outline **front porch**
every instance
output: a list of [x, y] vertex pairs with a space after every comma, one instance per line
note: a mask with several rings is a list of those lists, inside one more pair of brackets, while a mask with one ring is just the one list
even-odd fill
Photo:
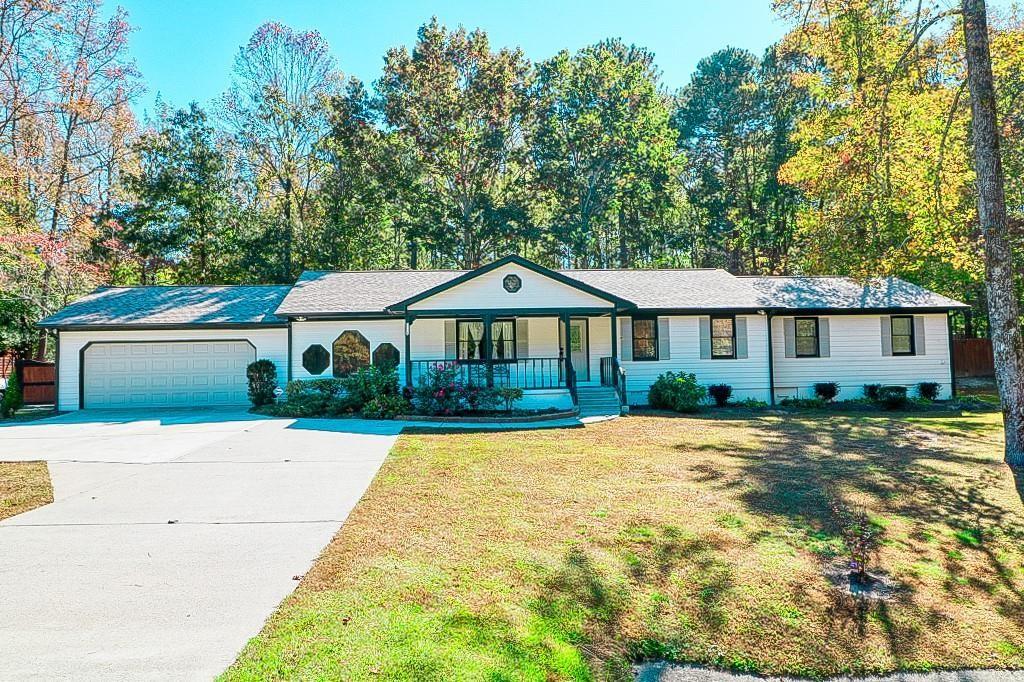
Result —
[[[432, 369], [456, 366], [459, 379], [466, 384], [491, 387], [519, 387], [526, 393], [525, 402], [535, 405], [544, 403], [561, 404], [567, 395], [575, 406], [579, 404], [579, 388], [604, 386], [619, 389], [622, 372], [618, 362], [618, 326], [615, 313], [543, 312], [516, 311], [512, 313], [469, 311], [449, 316], [406, 314], [404, 379], [407, 386], [416, 386]], [[444, 352], [429, 353], [435, 348]]]

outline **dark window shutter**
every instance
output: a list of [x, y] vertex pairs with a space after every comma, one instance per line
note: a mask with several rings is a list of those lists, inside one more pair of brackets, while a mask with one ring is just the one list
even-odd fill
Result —
[[457, 359], [457, 341], [456, 320], [444, 320], [444, 337], [445, 359]]
[[830, 357], [830, 323], [829, 318], [823, 317], [818, 318], [818, 344], [820, 357]]
[[528, 318], [516, 318], [516, 358], [529, 358], [529, 322]]
[[734, 322], [735, 326], [734, 331], [736, 339], [736, 359], [742, 359], [748, 358], [748, 341], [747, 318], [744, 316], [737, 316]]
[[915, 355], [926, 355], [925, 320], [924, 316], [916, 315], [918, 316], [914, 316], [914, 349]]
[[620, 355], [621, 361], [633, 361], [632, 324], [632, 318], [625, 317], [621, 319]]
[[658, 329], [658, 360], [667, 360], [671, 358], [670, 323], [670, 318], [666, 317], [659, 317], [657, 321]]
[[700, 359], [711, 359], [711, 323], [710, 316], [701, 316], [699, 319], [699, 333]]

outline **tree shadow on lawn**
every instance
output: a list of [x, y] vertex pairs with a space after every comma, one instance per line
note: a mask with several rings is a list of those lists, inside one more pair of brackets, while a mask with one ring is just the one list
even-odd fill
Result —
[[[627, 621], [637, 618], [644, 610], [640, 602], [654, 596], [650, 603], [657, 605], [661, 591], [667, 591], [671, 578], [686, 563], [704, 578], [695, 586], [698, 603], [698, 617], [711, 632], [717, 632], [728, 620], [721, 601], [734, 582], [732, 568], [717, 555], [715, 544], [704, 539], [684, 535], [677, 527], [636, 525], [625, 530], [628, 549], [614, 557], [615, 566], [602, 565], [597, 550], [578, 544], [571, 545], [559, 563], [547, 569], [538, 594], [530, 606], [550, 631], [559, 632], [592, 662], [601, 662], [608, 677], [615, 679], [626, 678], [632, 661], [650, 657], [652, 649], [664, 655], [670, 644], [654, 640], [628, 641], [623, 634], [630, 629]], [[620, 560], [625, 567], [624, 575], [617, 570]]]
[[[1002, 596], [996, 600], [997, 610], [1024, 627], [1024, 594], [1013, 579], [1014, 569], [1007, 565], [992, 541], [1001, 537], [1020, 543], [1024, 538], [1020, 504], [995, 502], [992, 492], [1006, 485], [1004, 465], [994, 458], [967, 454], [945, 439], [949, 436], [972, 437], [952, 431], [942, 436], [921, 430], [897, 417], [868, 419], [836, 417], [828, 420], [760, 421], [757, 430], [763, 447], [757, 452], [741, 449], [721, 453], [739, 461], [739, 476], [722, 479], [722, 487], [741, 487], [740, 499], [750, 511], [787, 520], [792, 525], [835, 535], [841, 532], [829, 502], [835, 497], [870, 506], [880, 518], [900, 516], [913, 527], [909, 539], [923, 541], [933, 527], [946, 527], [967, 551], [981, 552], [996, 580], [970, 577], [971, 587], [991, 594], [998, 591]], [[892, 654], [902, 660], [912, 656], [916, 632], [898, 626], [885, 602], [870, 604], [836, 591], [831, 609], [838, 622], [863, 634], [869, 619], [883, 628]], [[938, 610], [918, 605], [913, 584], [904, 585], [895, 603], [912, 610], [927, 624], [946, 617]], [[953, 562], [945, 567], [951, 576], [946, 589], [953, 592], [966, 579], [958, 574], [964, 570]]]

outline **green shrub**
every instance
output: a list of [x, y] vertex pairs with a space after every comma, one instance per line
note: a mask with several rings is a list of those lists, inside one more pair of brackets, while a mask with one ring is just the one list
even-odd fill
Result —
[[16, 370], [12, 369], [2, 401], [0, 401], [0, 417], [11, 417], [24, 405], [23, 396], [17, 374]]
[[763, 409], [769, 406], [767, 402], [753, 398], [747, 398], [736, 403], [737, 406], [749, 409]]
[[716, 384], [708, 387], [708, 392], [718, 407], [725, 407], [728, 403], [732, 395], [733, 391], [732, 387], [727, 384]]
[[698, 384], [695, 374], [682, 372], [676, 373], [669, 371], [659, 376], [649, 389], [649, 403], [656, 408], [673, 410], [678, 412], [689, 413], [698, 411], [701, 403], [707, 396], [707, 388]]
[[864, 396], [868, 399], [876, 402], [879, 398], [879, 392], [881, 388], [881, 384], [866, 384], [863, 388]]
[[393, 396], [400, 395], [397, 370], [393, 365], [385, 368], [371, 366], [361, 368], [340, 381], [344, 393], [344, 397], [354, 410], [361, 410], [367, 404], [376, 398], [383, 396]]
[[467, 409], [472, 412], [483, 412], [495, 410], [502, 401], [498, 388], [483, 386], [476, 386], [471, 384], [463, 387], [463, 397]]
[[276, 376], [276, 367], [272, 361], [265, 359], [259, 359], [247, 366], [248, 390], [248, 396], [253, 406], [258, 407], [275, 403], [274, 391], [277, 387]]
[[815, 395], [826, 402], [830, 402], [834, 400], [839, 393], [840, 387], [837, 382], [823, 382], [819, 383], [814, 383], [814, 389]]
[[879, 387], [878, 400], [886, 410], [896, 410], [904, 408], [907, 404], [907, 390], [905, 386], [888, 385]]
[[303, 380], [291, 380], [285, 387], [285, 395], [287, 400], [292, 400], [297, 397], [312, 394], [317, 394], [329, 399], [337, 397], [343, 389], [343, 380], [332, 378], [319, 378], [321, 379]]
[[917, 385], [917, 391], [920, 398], [929, 401], [934, 401], [938, 398], [940, 389], [940, 384], [935, 382], [922, 382]]
[[502, 387], [497, 390], [498, 396], [504, 403], [506, 411], [511, 411], [513, 407], [514, 403], [522, 399], [524, 395], [523, 389], [518, 387]]
[[283, 402], [271, 404], [258, 408], [259, 413], [280, 417], [293, 418], [319, 417], [325, 414], [330, 401], [318, 393], [307, 393], [301, 395], [297, 395]]
[[393, 394], [377, 396], [365, 404], [362, 409], [362, 417], [370, 419], [393, 419], [400, 415], [407, 414], [411, 405], [401, 395]]
[[413, 393], [413, 405], [417, 413], [434, 416], [449, 416], [454, 415], [464, 410], [465, 404], [463, 400], [463, 385], [460, 379], [458, 366], [453, 362], [440, 362], [428, 368], [427, 372], [421, 377]]

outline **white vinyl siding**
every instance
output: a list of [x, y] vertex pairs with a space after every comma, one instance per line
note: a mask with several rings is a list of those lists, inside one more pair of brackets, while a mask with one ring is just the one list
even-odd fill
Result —
[[[569, 308], [583, 308], [610, 309], [613, 305], [608, 301], [515, 264], [510, 264], [479, 276], [410, 305], [409, 309], [415, 311], [427, 310], [540, 309], [555, 310]], [[522, 281], [522, 288], [516, 293], [507, 292], [503, 286], [504, 276], [515, 273]]]
[[[627, 373], [627, 388], [630, 405], [647, 405], [650, 385], [665, 371], [694, 372], [699, 383], [704, 385], [727, 383], [733, 387], [735, 399], [753, 398], [767, 401], [769, 397], [767, 359], [767, 328], [766, 317], [761, 315], [736, 316], [745, 318], [747, 335], [747, 357], [732, 359], [701, 358], [700, 315], [666, 317], [670, 338], [671, 356], [668, 360], [647, 361], [623, 360], [622, 364]], [[620, 333], [631, 328], [630, 318], [620, 318]]]
[[[339, 321], [316, 321], [294, 322], [292, 328], [292, 379], [332, 378], [333, 361], [333, 343], [344, 331], [351, 330], [357, 331], [369, 341], [371, 359], [374, 350], [382, 343], [391, 343], [399, 352], [399, 368], [400, 376], [404, 376], [405, 351], [404, 319], [382, 320], [366, 320], [355, 319]], [[322, 374], [312, 375], [302, 365], [302, 354], [311, 344], [318, 344], [324, 347], [331, 355], [332, 362]], [[434, 358], [444, 358], [443, 333], [439, 330], [437, 338], [443, 346]], [[424, 321], [417, 321], [414, 325], [414, 333], [419, 332], [421, 324], [426, 325]]]
[[812, 397], [814, 383], [835, 381], [840, 384], [839, 400], [862, 397], [864, 384], [891, 384], [912, 387], [921, 382], [935, 382], [941, 385], [941, 396], [948, 398], [951, 394], [947, 321], [945, 314], [916, 315], [924, 329], [923, 342], [916, 355], [884, 355], [883, 315], [836, 315], [819, 317], [819, 324], [826, 321], [829, 341], [828, 357], [786, 357], [785, 317], [773, 317], [773, 336], [776, 396]]
[[[60, 333], [60, 348], [58, 386], [58, 410], [66, 411], [79, 409], [79, 365], [81, 350], [89, 343], [117, 342], [130, 341], [151, 344], [179, 344], [183, 342], [202, 342], [247, 341], [255, 347], [255, 358], [268, 359], [276, 364], [279, 384], [283, 386], [287, 376], [287, 330], [283, 328], [264, 329], [234, 329], [216, 330], [198, 329], [164, 330], [100, 331], [64, 331]], [[153, 371], [138, 364], [140, 374]], [[136, 356], [136, 362], [142, 361], [142, 356]], [[188, 371], [193, 373], [198, 369], [194, 367]], [[180, 350], [182, 346], [175, 346], [175, 350]], [[126, 376], [132, 377], [130, 369]]]

